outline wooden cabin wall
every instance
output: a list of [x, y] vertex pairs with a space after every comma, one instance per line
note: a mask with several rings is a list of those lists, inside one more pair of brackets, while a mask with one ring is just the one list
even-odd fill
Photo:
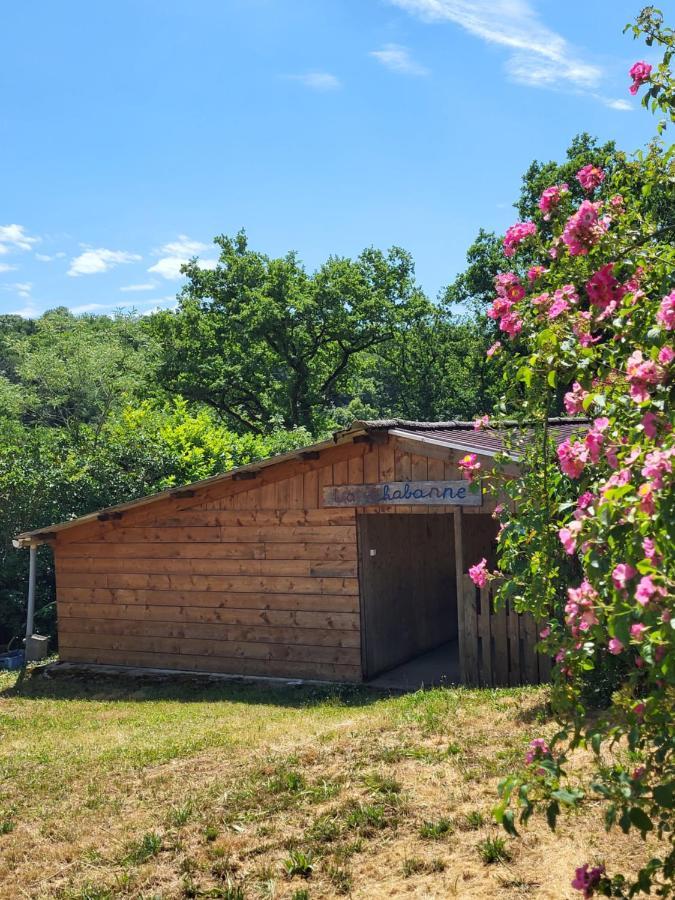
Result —
[[[323, 486], [409, 479], [440, 480], [458, 478], [458, 451], [431, 448], [432, 456], [414, 453], [390, 437], [385, 443], [347, 443], [322, 451], [318, 459], [292, 460], [262, 469], [253, 480], [223, 480], [198, 489], [193, 497], [168, 498], [125, 511], [119, 519], [84, 524], [59, 534], [54, 544], [60, 655], [65, 661], [354, 682], [361, 679], [360, 618], [356, 523], [356, 509], [324, 509], [321, 490]], [[448, 507], [393, 506], [359, 509], [358, 513], [451, 513]]]
[[81, 526], [58, 537], [55, 548], [60, 654], [65, 661], [210, 671], [248, 675], [354, 681], [361, 679], [359, 602], [355, 514], [353, 509], [320, 509], [320, 486], [339, 482], [347, 474], [350, 457], [361, 457], [367, 447], [352, 444], [325, 451], [319, 460], [295, 461], [264, 469], [254, 481], [224, 481], [200, 490], [193, 499], [165, 501], [128, 512], [119, 520]]

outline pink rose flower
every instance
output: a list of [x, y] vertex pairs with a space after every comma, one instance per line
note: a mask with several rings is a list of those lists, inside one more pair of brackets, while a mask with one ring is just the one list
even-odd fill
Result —
[[612, 581], [617, 590], [625, 590], [627, 586], [627, 582], [638, 574], [636, 569], [629, 564], [625, 563], [620, 563], [612, 570]]
[[651, 65], [644, 61], [636, 61], [629, 71], [629, 74], [632, 79], [632, 83], [629, 90], [632, 95], [636, 95], [640, 87], [648, 81], [650, 77], [652, 69]]
[[589, 630], [591, 626], [599, 624], [595, 611], [595, 605], [598, 599], [598, 594], [585, 578], [578, 588], [568, 588], [568, 600], [565, 606], [565, 621], [571, 632], [572, 636], [577, 637]]
[[544, 739], [540, 738], [532, 740], [529, 745], [529, 748], [525, 756], [525, 761], [528, 766], [536, 760], [546, 757], [551, 757], [551, 752], [550, 748]]
[[572, 888], [576, 890], [581, 891], [585, 900], [592, 897], [594, 892], [595, 887], [599, 885], [601, 878], [605, 871], [604, 866], [598, 866], [589, 870], [588, 864], [584, 864], [584, 866], [580, 867], [575, 870], [575, 877], [571, 884]]
[[657, 433], [657, 427], [659, 420], [655, 414], [651, 412], [647, 412], [641, 419], [641, 424], [647, 437], [653, 439]]
[[500, 341], [496, 341], [490, 346], [486, 352], [486, 355], [489, 359], [493, 356], [501, 349], [502, 345]]
[[542, 275], [547, 273], [548, 271], [544, 266], [540, 265], [536, 265], [529, 268], [527, 275], [528, 281], [532, 284], [542, 276]]
[[505, 235], [503, 243], [504, 252], [507, 257], [512, 257], [515, 253], [517, 248], [523, 241], [537, 232], [537, 228], [534, 222], [519, 222], [509, 227]]
[[569, 189], [568, 184], [564, 183], [560, 185], [554, 185], [545, 189], [540, 197], [538, 205], [543, 214], [544, 220], [548, 221], [554, 211], [560, 203], [564, 196], [569, 193]]
[[525, 290], [516, 274], [512, 272], [498, 274], [495, 278], [494, 283], [498, 295], [507, 299], [513, 302], [517, 302], [525, 296]]
[[489, 581], [489, 574], [487, 570], [487, 562], [485, 558], [481, 558], [480, 562], [469, 568], [468, 572], [469, 576], [475, 585], [480, 588], [486, 587]]
[[621, 641], [616, 638], [611, 638], [608, 644], [608, 649], [611, 654], [616, 655], [620, 654], [625, 650], [624, 646]]
[[605, 172], [599, 167], [589, 164], [580, 169], [575, 176], [577, 180], [585, 191], [592, 192], [605, 180]]
[[637, 403], [642, 403], [649, 399], [651, 387], [662, 382], [664, 375], [663, 369], [652, 359], [645, 359], [640, 350], [635, 350], [627, 360], [626, 369], [627, 379], [630, 386], [630, 397]]
[[587, 391], [577, 382], [574, 382], [571, 390], [564, 395], [564, 404], [567, 414], [573, 416], [584, 412], [584, 402], [589, 395]]
[[660, 350], [658, 356], [658, 360], [661, 364], [665, 365], [669, 365], [675, 358], [675, 351], [672, 347], [668, 346], [663, 346]]
[[484, 415], [475, 419], [473, 424], [474, 430], [481, 430], [489, 425], [489, 415]]
[[557, 453], [561, 469], [566, 476], [575, 479], [580, 477], [589, 458], [588, 450], [584, 444], [578, 443], [571, 444], [568, 438], [557, 447]]
[[619, 282], [613, 274], [614, 263], [608, 263], [595, 272], [586, 284], [586, 292], [592, 305], [598, 308], [602, 314], [599, 318], [607, 318], [618, 307], [619, 303], [626, 292], [626, 288]]
[[476, 453], [469, 453], [459, 460], [458, 467], [461, 471], [464, 478], [470, 482], [472, 482], [481, 468], [481, 464], [478, 460]]
[[645, 625], [641, 623], [635, 623], [631, 626], [630, 631], [631, 637], [635, 640], [639, 642], [643, 640], [644, 633], [647, 629]]
[[675, 290], [668, 295], [663, 297], [658, 311], [656, 317], [658, 322], [667, 330], [675, 330]]
[[642, 607], [647, 606], [654, 597], [659, 596], [664, 596], [666, 592], [664, 588], [655, 584], [651, 576], [643, 576], [640, 580], [636, 592], [636, 600]]
[[576, 544], [579, 533], [582, 527], [582, 522], [578, 521], [573, 521], [567, 526], [561, 528], [558, 532], [559, 538], [567, 554], [572, 555], [576, 550]]
[[588, 200], [584, 200], [576, 211], [568, 220], [563, 231], [562, 240], [568, 247], [571, 256], [588, 254], [590, 248], [597, 244], [608, 229], [610, 224], [610, 218], [605, 216], [601, 219], [598, 214], [599, 204], [595, 204]]
[[546, 626], [540, 631], [539, 636], [541, 640], [545, 640], [546, 639], [550, 636], [551, 632], [551, 630], [550, 626]]

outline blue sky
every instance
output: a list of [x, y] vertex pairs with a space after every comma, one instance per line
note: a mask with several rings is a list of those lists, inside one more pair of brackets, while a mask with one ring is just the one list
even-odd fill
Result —
[[652, 54], [621, 31], [642, 5], [636, 0], [330, 0], [69, 0], [62, 4], [25, 0], [5, 6], [0, 43], [2, 83], [0, 162], [4, 176], [0, 208], [0, 311], [32, 316], [59, 304], [80, 312], [106, 312], [122, 305], [144, 311], [171, 304], [180, 285], [179, 262], [193, 254], [213, 265], [212, 236], [246, 227], [252, 247], [276, 256], [294, 248], [311, 269], [332, 253], [353, 256], [365, 246], [401, 245], [414, 253], [419, 281], [432, 296], [462, 268], [466, 250], [480, 226], [501, 231], [513, 221], [520, 176], [532, 159], [560, 158], [574, 133], [584, 130], [632, 151], [653, 134], [654, 122], [629, 94], [627, 70], [636, 58], [652, 59]]

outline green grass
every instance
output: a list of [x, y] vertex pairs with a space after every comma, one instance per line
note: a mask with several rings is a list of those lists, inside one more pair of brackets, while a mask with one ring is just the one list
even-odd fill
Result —
[[[556, 726], [532, 711], [545, 708], [546, 688], [487, 691], [445, 688], [392, 697], [361, 689], [269, 686], [180, 677], [163, 679], [57, 673], [48, 679], [30, 669], [27, 674], [0, 673], [0, 896], [29, 896], [41, 900], [148, 900], [187, 897], [318, 900], [354, 894], [375, 900], [412, 891], [418, 896], [461, 896], [465, 867], [474, 864], [471, 888], [477, 898], [498, 896], [504, 867], [479, 864], [508, 861], [511, 850], [498, 834], [475, 833], [490, 823], [498, 779], [517, 768], [528, 740]], [[575, 818], [575, 844], [567, 848], [543, 826], [537, 832], [536, 851], [510, 841], [524, 873], [541, 853], [569, 853], [571, 872], [577, 857], [582, 816]], [[567, 882], [545, 886], [552, 897], [567, 890]]]

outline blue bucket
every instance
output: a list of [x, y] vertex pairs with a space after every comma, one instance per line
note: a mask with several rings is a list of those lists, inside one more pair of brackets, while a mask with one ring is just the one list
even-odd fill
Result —
[[16, 670], [23, 667], [25, 659], [25, 654], [24, 650], [15, 650], [0, 654], [0, 669], [11, 670]]

